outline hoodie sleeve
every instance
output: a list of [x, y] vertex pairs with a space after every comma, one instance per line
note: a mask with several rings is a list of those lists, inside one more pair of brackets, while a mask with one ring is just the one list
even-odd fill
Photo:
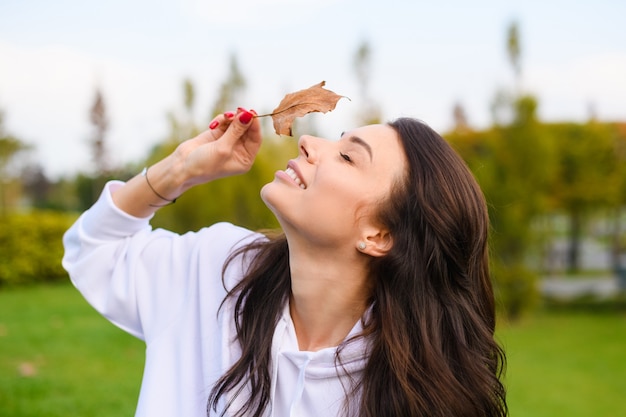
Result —
[[[215, 302], [225, 295], [221, 276], [224, 262], [234, 248], [260, 236], [245, 229], [225, 223], [219, 223], [194, 233], [180, 235], [160, 229], [152, 230], [148, 218], [136, 218], [122, 211], [114, 205], [111, 193], [124, 183], [113, 181], [108, 183], [97, 202], [79, 218], [65, 234], [63, 240], [65, 251], [63, 265], [69, 274], [71, 281], [93, 307], [114, 324], [138, 338], [148, 341], [174, 322], [179, 311], [184, 307], [186, 299], [200, 287], [215, 292], [206, 298]], [[198, 285], [199, 279], [212, 280], [209, 284]]]

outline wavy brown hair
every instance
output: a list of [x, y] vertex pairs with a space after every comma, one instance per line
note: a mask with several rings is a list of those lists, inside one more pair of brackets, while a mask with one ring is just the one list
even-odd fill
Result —
[[[374, 284], [371, 296], [371, 314], [360, 337], [367, 337], [370, 353], [363, 373], [346, 392], [346, 413], [366, 417], [402, 416], [457, 417], [502, 417], [508, 414], [504, 388], [501, 378], [505, 365], [505, 353], [494, 339], [495, 323], [495, 306], [488, 265], [488, 214], [483, 194], [465, 163], [443, 138], [421, 121], [402, 117], [388, 124], [398, 133], [408, 162], [404, 180], [394, 186], [378, 214], [379, 219], [390, 231], [395, 244], [385, 257], [371, 259], [370, 272]], [[271, 345], [274, 329], [291, 290], [287, 243], [284, 235], [254, 243], [233, 254], [227, 263], [245, 253], [255, 254], [246, 277], [226, 296], [236, 299], [234, 318], [242, 356], [217, 382], [210, 395], [208, 406], [216, 410], [220, 399], [230, 393], [232, 398], [242, 393], [241, 387], [247, 383], [251, 395], [236, 415], [260, 417], [270, 402]]]

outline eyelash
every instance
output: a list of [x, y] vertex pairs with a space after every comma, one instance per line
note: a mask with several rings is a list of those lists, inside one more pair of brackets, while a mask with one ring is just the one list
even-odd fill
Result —
[[339, 153], [341, 157], [342, 158], [346, 161], [350, 163], [352, 163], [353, 162], [349, 155], [345, 154], [341, 152], [339, 152]]

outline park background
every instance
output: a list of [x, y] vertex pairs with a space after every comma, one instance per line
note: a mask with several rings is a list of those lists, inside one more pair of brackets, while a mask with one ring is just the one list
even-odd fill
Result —
[[[626, 416], [626, 301], [624, 297], [626, 170], [626, 31], [622, 24], [626, 3], [616, 1], [494, 1], [460, 2], [318, 0], [170, 1], [51, 2], [29, 1], [0, 3], [0, 416], [132, 415], [141, 377], [143, 345], [98, 317], [72, 287], [60, 265], [62, 234], [81, 211], [91, 205], [108, 178], [127, 179], [172, 150], [178, 143], [205, 128], [214, 114], [242, 106], [264, 113], [271, 111], [285, 94], [325, 80], [329, 89], [346, 96], [330, 114], [310, 114], [296, 122], [293, 134], [312, 133], [333, 139], [352, 126], [404, 116], [422, 118], [442, 134], [466, 160], [486, 194], [492, 223], [492, 271], [499, 309], [498, 337], [508, 353], [507, 383], [511, 416]], [[265, 119], [265, 143], [251, 173], [194, 189], [157, 214], [152, 224], [184, 232], [224, 219], [255, 229], [278, 226], [258, 197], [260, 187], [297, 152], [295, 139], [276, 136]]]

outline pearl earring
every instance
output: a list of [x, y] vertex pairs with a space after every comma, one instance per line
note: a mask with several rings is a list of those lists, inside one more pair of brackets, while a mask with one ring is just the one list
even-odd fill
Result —
[[366, 243], [364, 242], [359, 242], [358, 247], [359, 250], [363, 250], [366, 249]]

